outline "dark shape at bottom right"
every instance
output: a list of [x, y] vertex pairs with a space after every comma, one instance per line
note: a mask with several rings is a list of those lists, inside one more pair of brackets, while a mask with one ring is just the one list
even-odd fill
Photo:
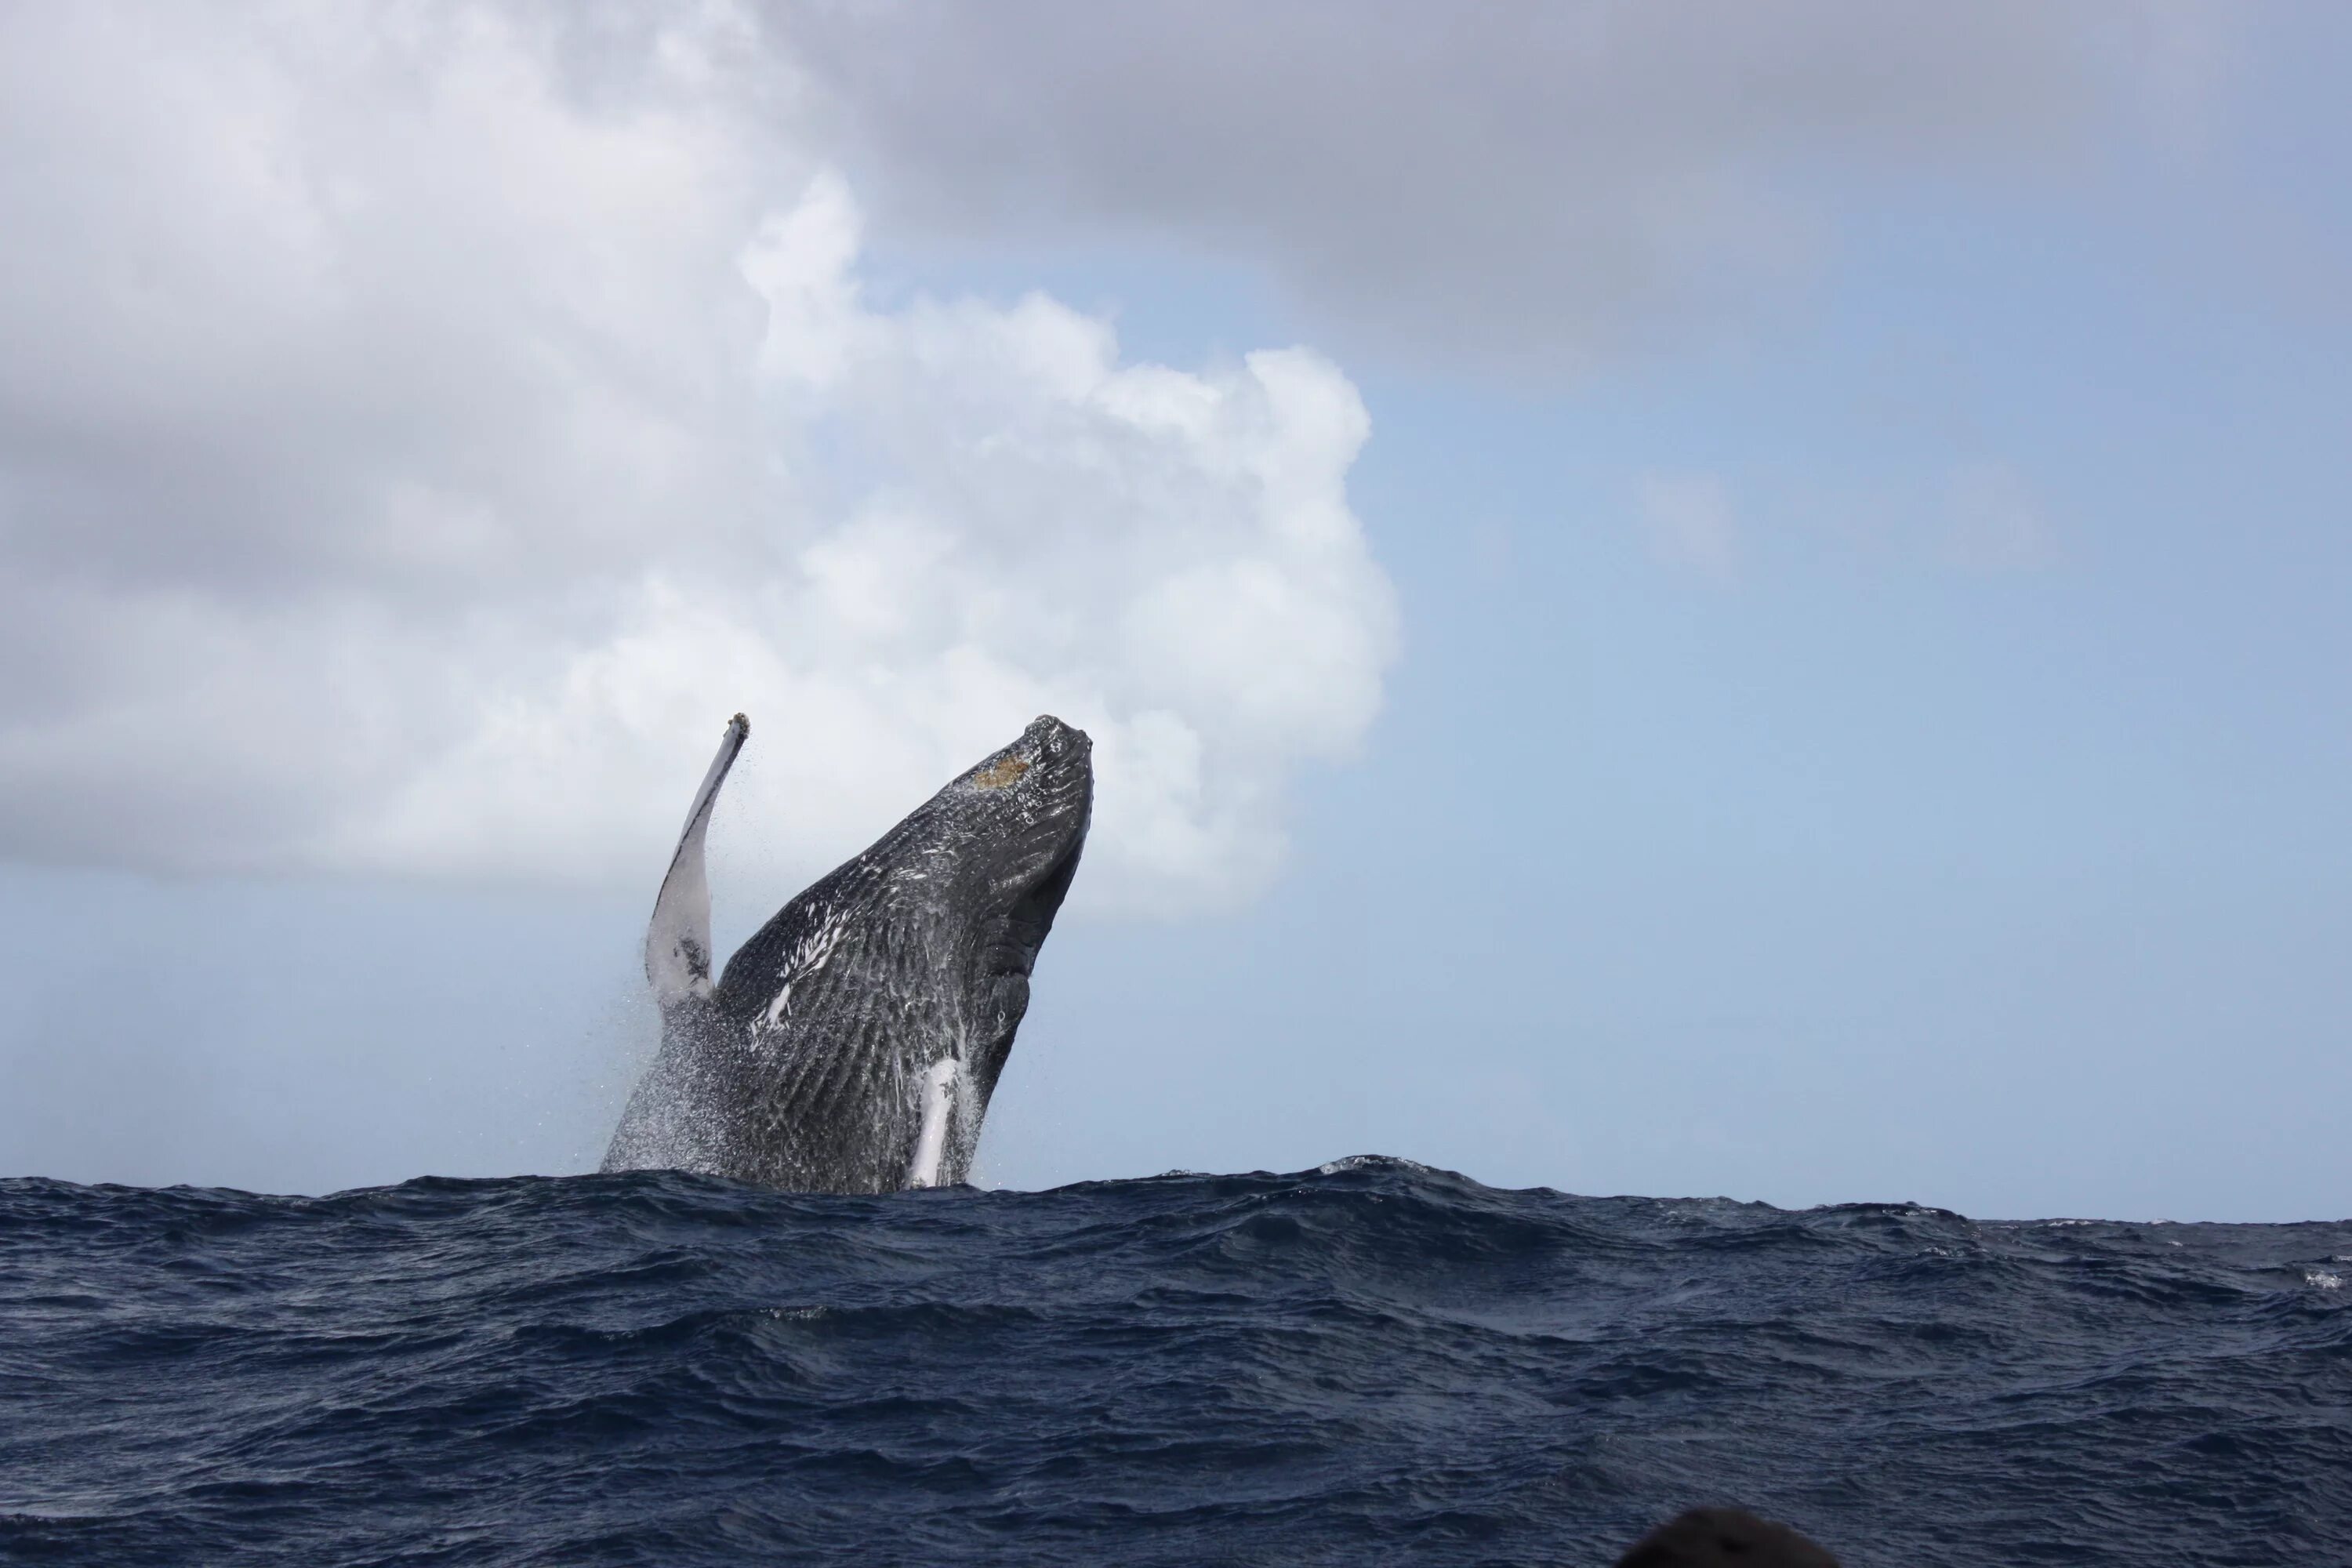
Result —
[[1618, 1561], [1614, 1568], [1840, 1568], [1835, 1558], [1827, 1551], [1786, 1526], [1736, 1508], [1694, 1509], [1658, 1527], [1637, 1542]]

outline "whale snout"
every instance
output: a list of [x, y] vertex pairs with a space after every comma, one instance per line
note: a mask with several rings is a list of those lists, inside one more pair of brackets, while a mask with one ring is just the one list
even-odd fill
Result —
[[1091, 737], [1052, 715], [1041, 715], [1031, 722], [1017, 738], [982, 763], [967, 778], [980, 792], [1017, 796], [1028, 803], [1027, 810], [1083, 811], [1090, 802], [1092, 785]]
[[1090, 763], [1091, 739], [1087, 733], [1051, 715], [1040, 715], [1024, 729], [1023, 739], [1027, 747], [1034, 748], [1040, 761]]
[[1091, 742], [1087, 734], [1049, 715], [1035, 719], [1019, 736], [965, 776], [967, 784], [979, 793], [1023, 801], [1032, 812], [1053, 802], [1057, 809], [1091, 798]]
[[1049, 907], [1059, 902], [1086, 837], [1090, 820], [1093, 791], [1090, 737], [1052, 715], [1040, 715], [1026, 727], [1019, 738], [973, 775], [979, 796], [1002, 802], [992, 810], [1002, 853], [996, 858], [992, 878], [1001, 889], [1023, 899], [1042, 899]]
[[1093, 784], [1090, 736], [1051, 715], [1040, 715], [1025, 730], [1014, 748], [1028, 762], [1027, 779], [1032, 787], [1030, 809], [1060, 822], [1062, 830], [1082, 840], [1091, 812]]

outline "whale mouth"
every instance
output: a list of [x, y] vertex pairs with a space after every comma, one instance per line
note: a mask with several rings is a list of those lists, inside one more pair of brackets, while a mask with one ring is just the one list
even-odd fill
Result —
[[1015, 900], [1005, 921], [1010, 931], [1031, 937], [1021, 958], [1017, 972], [1027, 974], [1075, 877], [1084, 847], [1085, 834], [1083, 830], [1073, 837], [1059, 857], [1046, 867], [1025, 891]]
[[1082, 857], [1087, 833], [1083, 818], [1076, 831], [1068, 835], [1050, 858], [1005, 889], [1012, 895], [993, 921], [987, 943], [989, 970], [997, 974], [1028, 975], [1074, 879]]

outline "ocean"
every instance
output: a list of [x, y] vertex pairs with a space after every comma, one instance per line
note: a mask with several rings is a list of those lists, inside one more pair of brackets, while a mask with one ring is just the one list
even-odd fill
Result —
[[1975, 1221], [1932, 1208], [1863, 1204], [1791, 1212], [1745, 1203], [1502, 1191], [1406, 1162], [1369, 1156], [1297, 1174], [1171, 1175], [1025, 1193], [949, 1189], [877, 1198], [788, 1195], [673, 1173], [417, 1182], [318, 1198], [0, 1182], [0, 1562], [80, 1564], [1606, 1564], [1643, 1530], [1688, 1506], [1726, 1500], [1792, 1522], [1856, 1568], [1879, 1565], [2352, 1564], [2352, 1226]]

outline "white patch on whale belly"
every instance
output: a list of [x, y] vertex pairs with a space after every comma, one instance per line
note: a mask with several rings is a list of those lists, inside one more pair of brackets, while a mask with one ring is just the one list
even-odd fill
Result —
[[938, 1186], [950, 1121], [954, 1082], [960, 1067], [950, 1057], [933, 1064], [923, 1080], [922, 1117], [916, 1152], [910, 1165], [906, 1184], [912, 1189]]

